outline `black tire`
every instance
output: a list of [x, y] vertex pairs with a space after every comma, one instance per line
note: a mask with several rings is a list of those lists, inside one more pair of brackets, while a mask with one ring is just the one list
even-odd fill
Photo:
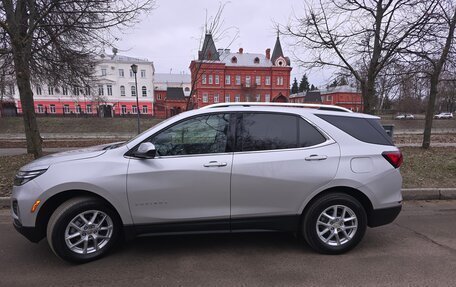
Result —
[[[361, 203], [352, 196], [342, 193], [330, 193], [323, 196], [312, 202], [304, 215], [302, 223], [302, 234], [309, 246], [317, 252], [325, 254], [340, 254], [348, 251], [355, 247], [361, 240], [365, 234], [367, 223], [367, 217], [366, 212]], [[323, 213], [334, 215], [334, 206], [336, 214], [334, 221], [323, 215]], [[341, 218], [349, 219], [354, 217], [349, 214], [356, 215], [356, 220], [348, 221], [346, 226]], [[323, 223], [316, 223], [320, 218]], [[356, 221], [357, 229], [354, 228]], [[323, 240], [329, 239], [328, 243]], [[344, 235], [342, 229], [346, 231]], [[341, 214], [345, 211], [345, 215]]]
[[[52, 250], [56, 255], [64, 260], [75, 263], [86, 263], [97, 259], [105, 255], [111, 250], [118, 240], [121, 226], [121, 222], [116, 212], [100, 200], [94, 197], [77, 197], [66, 201], [55, 210], [50, 219], [47, 226], [47, 240]], [[88, 231], [80, 230], [68, 227], [70, 223], [82, 213], [87, 212], [88, 217], [94, 211], [99, 212], [97, 216], [99, 222], [91, 224]], [[83, 236], [89, 238], [76, 246], [76, 249], [79, 245], [82, 253], [85, 248], [87, 254], [80, 254], [70, 249], [65, 239], [67, 228], [75, 233], [81, 234], [73, 240], [83, 240]], [[98, 223], [103, 224], [103, 231], [93, 230], [89, 229], [96, 228]], [[84, 247], [84, 242], [86, 241], [94, 247], [88, 252], [86, 247]], [[95, 249], [96, 242], [102, 243], [100, 249]], [[104, 222], [101, 219], [106, 215]], [[102, 235], [107, 238], [102, 239]], [[98, 237], [97, 241], [93, 237]], [[108, 227], [112, 224], [112, 228]]]

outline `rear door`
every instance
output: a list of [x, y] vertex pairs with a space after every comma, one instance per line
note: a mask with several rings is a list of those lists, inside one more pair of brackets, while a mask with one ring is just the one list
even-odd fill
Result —
[[260, 223], [259, 228], [283, 229], [266, 226], [270, 224], [281, 224], [275, 219], [285, 216], [295, 217], [304, 200], [315, 190], [329, 183], [334, 177], [337, 170], [340, 154], [338, 145], [318, 131], [313, 125], [299, 116], [293, 114], [273, 113], [244, 113], [237, 116], [236, 151], [234, 155], [231, 182], [231, 209], [232, 229], [241, 228], [250, 228], [257, 229], [255, 224]]

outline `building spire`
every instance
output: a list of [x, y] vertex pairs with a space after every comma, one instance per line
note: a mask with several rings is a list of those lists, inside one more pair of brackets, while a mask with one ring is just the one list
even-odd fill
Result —
[[218, 61], [220, 60], [218, 51], [217, 50], [211, 33], [206, 31], [204, 41], [201, 50], [198, 54], [198, 60], [203, 60]]
[[277, 29], [277, 37], [275, 45], [273, 51], [271, 59], [272, 63], [274, 64], [276, 60], [280, 57], [284, 57], [280, 41], [279, 36], [279, 29]]

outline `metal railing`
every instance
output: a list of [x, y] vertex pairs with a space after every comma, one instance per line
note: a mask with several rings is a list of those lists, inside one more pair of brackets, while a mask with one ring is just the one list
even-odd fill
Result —
[[205, 106], [200, 109], [218, 108], [222, 107], [239, 106], [246, 106], [244, 107], [253, 106], [269, 106], [290, 107], [313, 108], [323, 110], [349, 112], [351, 113], [354, 112], [349, 109], [342, 107], [333, 105], [315, 104], [292, 103], [285, 103], [265, 102], [232, 102], [228, 103], [223, 103], [213, 104]]

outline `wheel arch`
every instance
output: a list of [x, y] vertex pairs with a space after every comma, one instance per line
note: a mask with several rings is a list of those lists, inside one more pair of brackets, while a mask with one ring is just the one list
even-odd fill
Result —
[[302, 211], [301, 216], [300, 225], [301, 225], [303, 218], [307, 212], [307, 211], [312, 204], [321, 197], [328, 194], [333, 193], [342, 193], [351, 196], [360, 202], [366, 212], [368, 221], [368, 226], [370, 226], [371, 218], [373, 207], [372, 203], [368, 196], [361, 191], [355, 188], [346, 186], [336, 186], [324, 190], [318, 193], [311, 198], [307, 203]]
[[68, 190], [57, 193], [46, 200], [39, 210], [37, 215], [35, 225], [38, 230], [38, 232], [40, 239], [44, 238], [46, 235], [46, 231], [49, 220], [52, 215], [57, 208], [64, 202], [72, 198], [85, 196], [92, 197], [96, 198], [102, 201], [114, 211], [118, 219], [123, 227], [123, 221], [120, 215], [114, 206], [110, 201], [103, 197], [98, 194], [85, 190]]

